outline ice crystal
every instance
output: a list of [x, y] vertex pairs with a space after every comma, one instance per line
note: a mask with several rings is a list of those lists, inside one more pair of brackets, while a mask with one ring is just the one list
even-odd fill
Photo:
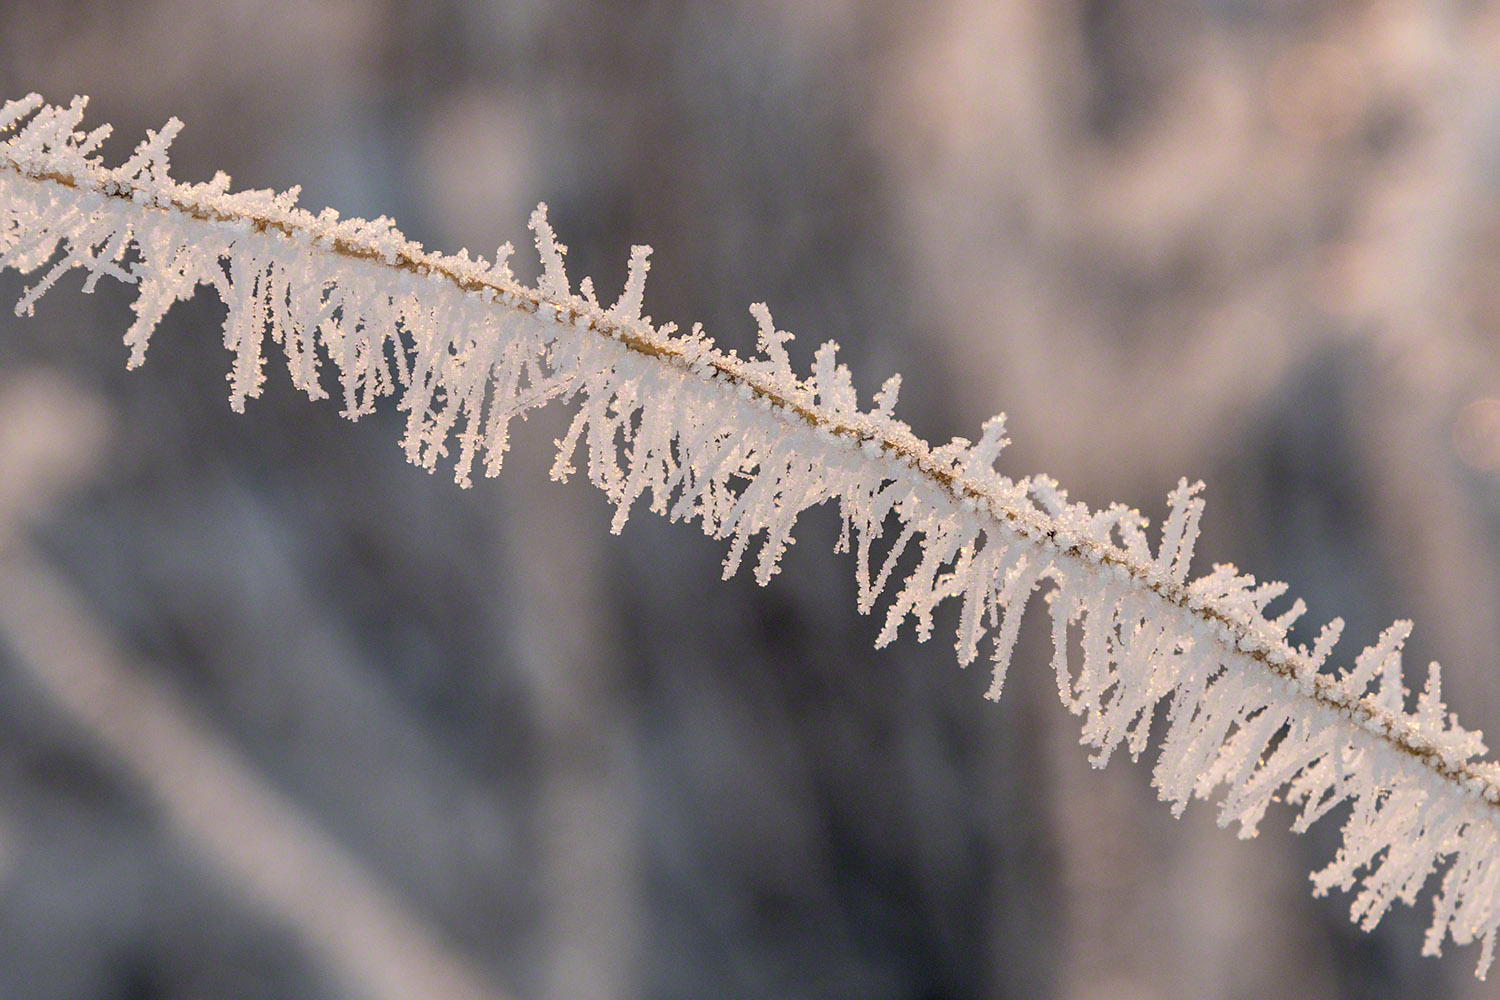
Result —
[[[54, 108], [33, 94], [0, 110], [0, 264], [40, 275], [16, 305], [23, 314], [71, 268], [136, 284], [135, 320], [124, 335], [132, 366], [142, 363], [152, 331], [170, 306], [209, 284], [229, 308], [222, 335], [230, 356], [230, 405], [239, 410], [262, 389], [267, 342], [285, 354], [293, 382], [314, 399], [336, 391], [349, 418], [370, 412], [379, 396], [395, 396], [407, 419], [402, 444], [410, 461], [429, 470], [450, 462], [459, 485], [499, 472], [511, 420], [557, 398], [578, 405], [551, 474], [567, 479], [578, 460], [617, 509], [611, 529], [619, 532], [637, 501], [673, 520], [692, 520], [727, 545], [724, 575], [734, 574], [755, 544], [753, 576], [763, 584], [775, 573], [801, 511], [831, 501], [844, 520], [837, 548], [852, 551], [861, 613], [886, 600], [882, 645], [909, 621], [925, 640], [942, 601], [958, 601], [957, 656], [963, 665], [988, 652], [991, 697], [999, 697], [1024, 609], [1041, 589], [1051, 616], [1057, 688], [1100, 766], [1119, 748], [1138, 756], [1161, 718], [1153, 783], [1176, 814], [1194, 797], [1218, 796], [1218, 820], [1249, 837], [1277, 797], [1296, 805], [1298, 831], [1344, 802], [1350, 805], [1335, 859], [1312, 877], [1315, 891], [1355, 890], [1352, 918], [1370, 928], [1396, 900], [1410, 904], [1439, 872], [1426, 953], [1436, 953], [1444, 939], [1481, 942], [1480, 975], [1489, 966], [1500, 915], [1500, 784], [1478, 733], [1463, 730], [1442, 703], [1436, 663], [1410, 711], [1400, 658], [1411, 624], [1398, 621], [1341, 674], [1323, 671], [1343, 626], [1332, 621], [1308, 649], [1286, 638], [1304, 605], [1267, 617], [1284, 584], [1260, 584], [1227, 564], [1188, 578], [1203, 505], [1197, 484], [1179, 483], [1154, 551], [1139, 512], [1121, 505], [1090, 511], [1046, 477], [1011, 479], [994, 468], [1007, 441], [1002, 417], [985, 423], [977, 444], [959, 438], [934, 450], [893, 415], [900, 379], [892, 377], [865, 411], [832, 342], [818, 347], [810, 376], [797, 376], [767, 306], [753, 305], [761, 355], [747, 360], [718, 351], [697, 326], [684, 336], [641, 315], [649, 248], [635, 247], [621, 298], [605, 309], [586, 280], [575, 294], [543, 205], [530, 220], [543, 271], [535, 288], [516, 282], [503, 245], [495, 262], [426, 252], [382, 218], [370, 222], [296, 208], [296, 192], [230, 191], [227, 176], [189, 185], [169, 178], [168, 152], [178, 121], [149, 136], [123, 165], [109, 169], [94, 154], [108, 128], [80, 132], [85, 101]], [[872, 551], [894, 514], [900, 530], [880, 561]], [[901, 577], [893, 570], [914, 544], [917, 564]]]

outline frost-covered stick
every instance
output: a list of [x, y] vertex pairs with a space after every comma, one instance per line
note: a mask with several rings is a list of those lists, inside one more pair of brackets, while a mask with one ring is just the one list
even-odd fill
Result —
[[[1175, 812], [1223, 787], [1218, 820], [1249, 836], [1276, 797], [1300, 804], [1298, 831], [1346, 800], [1352, 804], [1335, 859], [1312, 877], [1316, 893], [1358, 887], [1351, 916], [1367, 929], [1397, 900], [1412, 904], [1433, 872], [1442, 872], [1423, 953], [1436, 954], [1443, 940], [1482, 941], [1479, 974], [1489, 968], [1500, 914], [1500, 769], [1443, 705], [1436, 663], [1410, 709], [1399, 655], [1411, 623], [1398, 621], [1342, 671], [1324, 671], [1343, 624], [1335, 619], [1308, 649], [1289, 643], [1286, 632], [1305, 609], [1300, 599], [1274, 618], [1266, 609], [1287, 587], [1257, 583], [1228, 564], [1188, 579], [1203, 503], [1184, 479], [1169, 497], [1170, 512], [1153, 553], [1139, 512], [1117, 504], [1096, 512], [1074, 502], [1047, 476], [1012, 480], [992, 468], [1006, 441], [1002, 417], [987, 421], [977, 444], [960, 438], [933, 449], [892, 414], [900, 379], [889, 379], [868, 411], [859, 409], [850, 376], [830, 342], [817, 349], [810, 377], [797, 377], [766, 306], [752, 305], [762, 354], [749, 360], [718, 351], [698, 326], [684, 336], [641, 315], [648, 248], [633, 248], [623, 295], [606, 309], [586, 278], [573, 293], [543, 205], [530, 220], [544, 272], [534, 289], [515, 280], [504, 244], [495, 262], [426, 252], [390, 225], [296, 208], [297, 191], [229, 193], [229, 177], [185, 185], [168, 177], [167, 148], [181, 125], [173, 118], [120, 167], [106, 168], [93, 153], [108, 131], [79, 132], [85, 100], [54, 108], [33, 95], [0, 108], [0, 160], [0, 265], [45, 273], [17, 303], [22, 314], [68, 269], [85, 268], [87, 291], [102, 273], [140, 286], [126, 340], [132, 366], [142, 362], [150, 332], [172, 304], [211, 284], [228, 307], [223, 340], [233, 355], [230, 404], [238, 411], [262, 386], [265, 337], [281, 345], [295, 385], [322, 398], [321, 361], [332, 362], [350, 418], [372, 411], [377, 395], [398, 395], [408, 418], [403, 444], [411, 461], [431, 471], [456, 442], [455, 477], [464, 486], [476, 461], [498, 473], [511, 419], [560, 396], [580, 406], [560, 446], [552, 476], [566, 479], [582, 442], [589, 476], [616, 506], [613, 531], [649, 490], [651, 510], [674, 519], [699, 519], [706, 534], [730, 540], [724, 575], [736, 572], [753, 537], [765, 531], [753, 573], [762, 584], [775, 573], [799, 512], [825, 500], [839, 503], [844, 525], [836, 549], [853, 549], [861, 613], [889, 594], [882, 646], [910, 616], [921, 640], [930, 636], [935, 606], [952, 597], [961, 602], [956, 651], [966, 665], [988, 639], [994, 675], [988, 694], [998, 698], [1026, 604], [1047, 583], [1058, 688], [1101, 766], [1122, 743], [1134, 757], [1145, 748], [1157, 703], [1170, 697], [1153, 782]], [[902, 527], [877, 568], [871, 549], [893, 513]], [[914, 538], [921, 552], [914, 569], [898, 580], [892, 569]]]

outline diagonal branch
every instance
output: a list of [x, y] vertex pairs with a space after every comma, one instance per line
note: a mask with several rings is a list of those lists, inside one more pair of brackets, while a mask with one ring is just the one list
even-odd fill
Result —
[[[587, 441], [590, 478], [617, 504], [616, 529], [647, 490], [658, 514], [700, 520], [707, 534], [732, 539], [725, 575], [735, 571], [751, 538], [765, 530], [755, 577], [769, 580], [801, 509], [837, 499], [846, 522], [840, 548], [856, 538], [862, 612], [892, 590], [882, 644], [911, 616], [924, 640], [939, 602], [960, 599], [959, 658], [966, 665], [989, 638], [998, 697], [1022, 612], [1039, 585], [1048, 581], [1059, 690], [1102, 762], [1122, 743], [1136, 756], [1145, 747], [1158, 702], [1171, 698], [1153, 780], [1175, 809], [1226, 786], [1219, 817], [1249, 834], [1277, 794], [1304, 804], [1299, 830], [1346, 799], [1353, 804], [1336, 860], [1314, 878], [1315, 890], [1360, 885], [1353, 916], [1370, 927], [1393, 901], [1413, 902], [1434, 870], [1444, 873], [1425, 950], [1434, 953], [1444, 937], [1484, 941], [1482, 973], [1500, 924], [1500, 771], [1442, 704], [1437, 666], [1410, 712], [1399, 653], [1411, 625], [1400, 621], [1337, 675], [1323, 670], [1343, 624], [1334, 621], [1309, 650], [1286, 639], [1303, 604], [1271, 620], [1264, 610], [1286, 587], [1259, 584], [1228, 566], [1187, 579], [1203, 503], [1184, 480], [1173, 493], [1161, 540], [1153, 554], [1139, 514], [1118, 504], [1099, 512], [1072, 502], [1047, 478], [1012, 480], [992, 470], [1005, 441], [1003, 418], [986, 423], [981, 440], [930, 447], [892, 414], [898, 382], [888, 382], [871, 411], [858, 408], [848, 373], [825, 344], [806, 379], [794, 374], [768, 309], [755, 305], [763, 356], [747, 359], [719, 351], [697, 326], [685, 336], [640, 314], [648, 249], [636, 248], [622, 299], [605, 309], [587, 284], [574, 295], [543, 205], [531, 219], [544, 274], [534, 289], [513, 278], [503, 246], [496, 262], [428, 252], [381, 219], [369, 222], [295, 208], [296, 193], [228, 192], [228, 177], [193, 186], [169, 178], [166, 151], [180, 124], [173, 119], [120, 168], [106, 168], [90, 155], [98, 139], [78, 132], [84, 101], [51, 108], [33, 96], [0, 109], [0, 125], [30, 120], [0, 147], [0, 265], [51, 270], [21, 298], [20, 311], [72, 267], [138, 282], [137, 322], [125, 336], [139, 364], [152, 328], [170, 304], [211, 283], [229, 307], [224, 341], [235, 353], [231, 401], [237, 410], [260, 388], [266, 334], [286, 350], [294, 381], [312, 396], [326, 395], [317, 372], [322, 357], [339, 369], [349, 417], [370, 411], [374, 396], [398, 393], [409, 416], [404, 444], [411, 460], [431, 471], [457, 439], [456, 479], [463, 485], [481, 453], [487, 475], [498, 473], [509, 419], [558, 396], [582, 400], [553, 472], [565, 479], [576, 444]], [[869, 545], [892, 512], [904, 522], [901, 538], [872, 582]], [[923, 557], [905, 580], [889, 579], [897, 554], [917, 535]], [[1074, 671], [1070, 629], [1082, 626], [1081, 657]]]

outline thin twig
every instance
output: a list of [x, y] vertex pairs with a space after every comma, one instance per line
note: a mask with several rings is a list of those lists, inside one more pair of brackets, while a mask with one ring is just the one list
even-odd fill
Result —
[[451, 258], [410, 245], [394, 253], [345, 236], [330, 238], [292, 220], [249, 213], [235, 213], [176, 194], [165, 200], [114, 175], [107, 181], [32, 169], [0, 153], [0, 168], [39, 182], [48, 182], [129, 202], [145, 210], [173, 211], [207, 222], [240, 224], [262, 234], [278, 233], [316, 251], [448, 281], [465, 293], [485, 295], [510, 307], [608, 338], [639, 354], [657, 358], [701, 379], [723, 381], [749, 390], [751, 396], [818, 431], [861, 445], [874, 444], [886, 458], [903, 462], [953, 501], [983, 512], [1008, 531], [1067, 558], [1129, 575], [1138, 589], [1149, 591], [1164, 603], [1210, 627], [1224, 648], [1254, 661], [1309, 700], [1340, 715], [1457, 787], [1460, 793], [1500, 809], [1500, 786], [1485, 770], [1487, 762], [1451, 761], [1407, 720], [1377, 704], [1373, 696], [1351, 697], [1332, 676], [1310, 673], [1311, 667], [1289, 643], [1269, 642], [1224, 612], [1192, 598], [1187, 587], [1163, 577], [1118, 548], [1067, 535], [1056, 520], [1009, 504], [971, 478], [957, 474], [934, 458], [932, 448], [921, 439], [898, 440], [837, 418], [809, 399], [794, 399], [740, 359], [711, 348], [690, 355], [681, 340], [644, 334], [650, 327], [625, 322], [574, 298], [559, 302], [525, 285], [476, 276], [471, 268], [459, 271]]

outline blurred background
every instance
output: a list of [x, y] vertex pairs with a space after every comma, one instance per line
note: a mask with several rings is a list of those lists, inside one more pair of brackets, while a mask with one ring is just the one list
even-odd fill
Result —
[[[1500, 996], [1470, 976], [1477, 948], [1419, 958], [1430, 903], [1362, 934], [1347, 921], [1348, 896], [1311, 899], [1306, 873], [1331, 857], [1338, 820], [1294, 838], [1284, 809], [1241, 843], [1200, 803], [1174, 822], [1139, 764], [1092, 770], [1049, 674], [1043, 615], [1029, 622], [1001, 704], [984, 702], [985, 670], [958, 671], [947, 639], [874, 651], [829, 511], [808, 517], [772, 585], [718, 581], [722, 545], [642, 512], [615, 538], [600, 494], [545, 476], [566, 411], [532, 417], [500, 477], [466, 492], [403, 463], [393, 407], [354, 425], [296, 395], [274, 361], [264, 397], [238, 417], [226, 407], [220, 305], [209, 293], [171, 312], [140, 371], [124, 371], [129, 292], [106, 281], [88, 297], [73, 276], [26, 320], [0, 319], [0, 996], [49, 1000], [192, 998], [1151, 998]], [[823, 339], [841, 343], [863, 396], [902, 371], [903, 415], [929, 440], [969, 435], [1001, 408], [1011, 415], [1007, 473], [1048, 472], [1091, 505], [1124, 499], [1154, 518], [1179, 475], [1206, 479], [1210, 504], [1196, 569], [1229, 560], [1308, 599], [1310, 628], [1346, 617], [1346, 659], [1398, 615], [1417, 620], [1408, 669], [1441, 659], [1448, 698], [1467, 726], [1500, 732], [1500, 213], [1500, 3], [1257, 0], [645, 0], [0, 3], [2, 96], [92, 94], [91, 121], [114, 123], [113, 161], [172, 114], [188, 123], [172, 154], [182, 180], [230, 171], [238, 187], [303, 187], [303, 205], [395, 220], [433, 249], [491, 254], [545, 198], [574, 273], [616, 295], [631, 242], [655, 246], [646, 312], [708, 329], [725, 348], [754, 346], [747, 302], [768, 301], [803, 367]], [[4, 273], [0, 300], [15, 301], [26, 279]]]

